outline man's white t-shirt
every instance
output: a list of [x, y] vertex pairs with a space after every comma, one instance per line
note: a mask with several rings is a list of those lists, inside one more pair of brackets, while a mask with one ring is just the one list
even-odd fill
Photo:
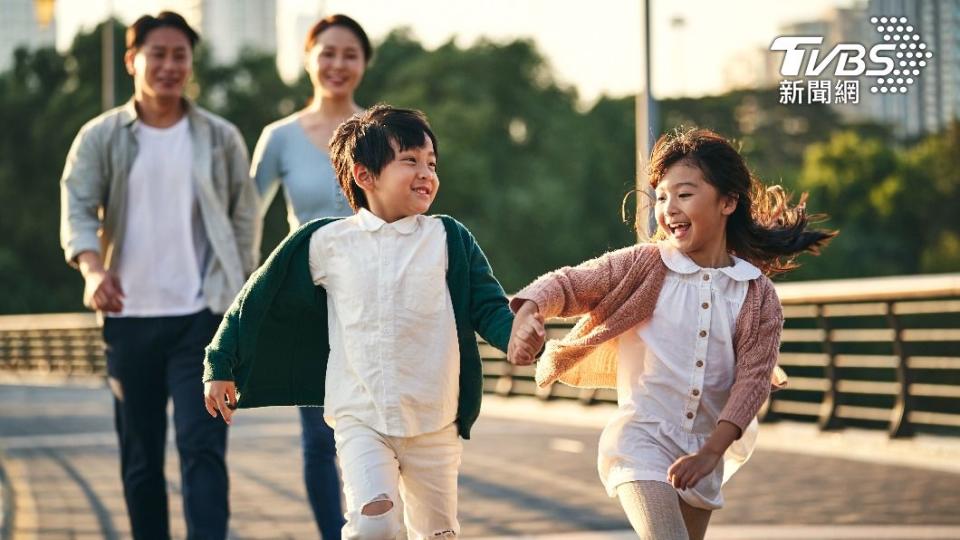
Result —
[[126, 227], [116, 271], [124, 292], [124, 309], [117, 316], [150, 317], [187, 315], [201, 311], [206, 305], [202, 290], [202, 278], [209, 252], [209, 248], [194, 187], [192, 174], [193, 152], [188, 119], [184, 118], [169, 128], [157, 128], [138, 123], [136, 129], [138, 152], [131, 169], [128, 181]]

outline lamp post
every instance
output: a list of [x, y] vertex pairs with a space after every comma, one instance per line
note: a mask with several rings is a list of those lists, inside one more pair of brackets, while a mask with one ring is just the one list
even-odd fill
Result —
[[101, 79], [101, 106], [104, 111], [111, 109], [115, 103], [115, 73], [113, 18], [113, 4], [112, 0], [107, 0], [107, 18], [103, 25], [101, 39], [101, 64], [102, 68]]
[[650, 20], [651, 0], [643, 1], [641, 29], [641, 44], [642, 48], [641, 63], [642, 82], [635, 101], [636, 133], [636, 188], [637, 192], [636, 215], [638, 234], [641, 240], [649, 239], [654, 230], [652, 207], [649, 203], [653, 198], [645, 179], [645, 173], [655, 135], [654, 130], [656, 109], [652, 95], [651, 74]]

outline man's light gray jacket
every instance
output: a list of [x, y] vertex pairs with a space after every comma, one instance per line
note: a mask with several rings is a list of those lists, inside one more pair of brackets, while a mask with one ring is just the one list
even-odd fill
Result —
[[[237, 128], [227, 121], [185, 100], [193, 151], [192, 178], [212, 255], [203, 277], [203, 291], [208, 306], [213, 313], [224, 313], [258, 263], [261, 226], [258, 195], [249, 174], [249, 159], [245, 144]], [[134, 127], [139, 120], [132, 98], [128, 103], [104, 113], [83, 126], [71, 146], [61, 180], [61, 243], [68, 263], [75, 265], [77, 255], [86, 250], [101, 254], [106, 269], [110, 269], [120, 257], [127, 216], [127, 189], [129, 174], [138, 150]]]

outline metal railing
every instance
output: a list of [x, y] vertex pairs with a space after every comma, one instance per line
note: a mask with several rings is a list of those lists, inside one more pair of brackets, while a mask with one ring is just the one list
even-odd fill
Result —
[[[777, 284], [786, 319], [779, 364], [791, 375], [788, 388], [773, 395], [761, 412], [761, 420], [772, 421], [782, 417], [816, 421], [822, 429], [837, 429], [851, 423], [886, 428], [892, 437], [910, 436], [918, 429], [940, 429], [960, 433], [960, 274], [860, 279]], [[71, 375], [103, 375], [105, 368], [102, 339], [94, 314], [67, 314], [0, 316], [0, 370]], [[585, 404], [616, 401], [615, 390], [583, 390], [557, 385], [539, 389], [533, 381], [534, 367], [515, 367], [506, 362], [502, 353], [481, 341], [485, 391], [502, 395], [533, 395], [543, 399], [576, 399]], [[573, 320], [553, 320], [548, 324], [548, 338], [559, 338], [571, 327]]]
[[[773, 394], [761, 412], [761, 420], [772, 421], [782, 417], [816, 421], [822, 429], [838, 429], [849, 423], [886, 428], [892, 437], [910, 436], [919, 428], [960, 429], [960, 274], [877, 278], [777, 284], [777, 289], [786, 317], [779, 362], [790, 377], [787, 389]], [[533, 380], [534, 367], [514, 367], [504, 361], [501, 353], [488, 345], [483, 348], [486, 391], [503, 395], [532, 394], [542, 398], [572, 398], [588, 404], [598, 401], [616, 402], [616, 393], [611, 390], [579, 390], [560, 385], [538, 389]], [[549, 337], [561, 337], [573, 321], [551, 321], [548, 327]]]

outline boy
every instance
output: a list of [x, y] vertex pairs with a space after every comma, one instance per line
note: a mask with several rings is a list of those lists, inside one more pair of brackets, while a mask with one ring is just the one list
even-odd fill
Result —
[[[287, 238], [242, 290], [206, 352], [205, 399], [208, 412], [230, 422], [233, 406], [324, 405], [326, 416], [335, 419], [335, 438], [343, 472], [347, 509], [343, 538], [396, 538], [401, 526], [395, 502], [402, 497], [409, 538], [454, 538], [461, 531], [457, 518], [457, 471], [463, 449], [457, 433], [466, 439], [479, 412], [482, 389], [482, 372], [475, 331], [500, 350], [506, 350], [514, 317], [481, 249], [465, 227], [448, 216], [425, 216], [438, 191], [436, 139], [422, 113], [379, 105], [346, 121], [336, 131], [329, 145], [338, 180], [356, 214], [346, 219], [320, 219], [307, 224]], [[518, 357], [530, 360], [543, 343], [543, 334], [537, 331], [515, 345]]]

